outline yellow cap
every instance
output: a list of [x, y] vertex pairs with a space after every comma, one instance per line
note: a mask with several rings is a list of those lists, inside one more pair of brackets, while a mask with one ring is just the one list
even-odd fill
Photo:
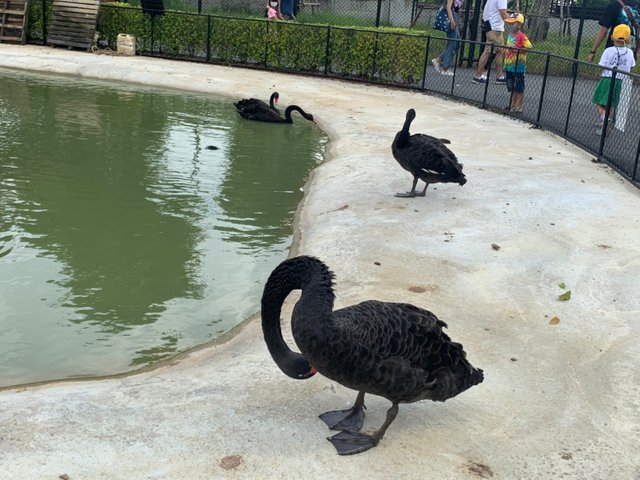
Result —
[[519, 13], [515, 14], [512, 14], [510, 18], [504, 21], [507, 23], [519, 23], [523, 24], [525, 23], [525, 19], [523, 14]]
[[613, 29], [612, 40], [619, 40], [628, 41], [630, 37], [631, 33], [629, 26], [624, 24], [620, 24]]

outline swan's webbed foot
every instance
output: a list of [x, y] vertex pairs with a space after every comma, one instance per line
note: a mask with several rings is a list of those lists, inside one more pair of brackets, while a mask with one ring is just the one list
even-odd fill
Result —
[[412, 184], [412, 187], [410, 191], [406, 193], [396, 193], [395, 195], [396, 197], [407, 198], [411, 198], [416, 196], [415, 190], [417, 185], [418, 177], [414, 177]]
[[326, 412], [318, 417], [323, 420], [331, 430], [345, 430], [358, 431], [362, 428], [364, 416], [364, 410], [363, 406], [354, 406], [353, 408], [345, 410]]
[[379, 442], [380, 438], [373, 436], [351, 431], [343, 431], [327, 439], [334, 445], [339, 455], [351, 455], [364, 452], [376, 446]]
[[406, 198], [412, 198], [416, 196], [415, 190], [411, 192], [401, 193], [397, 193], [396, 192], [395, 197]]

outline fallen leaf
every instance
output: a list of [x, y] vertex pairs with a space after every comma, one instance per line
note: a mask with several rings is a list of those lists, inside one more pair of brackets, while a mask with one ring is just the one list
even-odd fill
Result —
[[564, 293], [560, 295], [559, 296], [559, 300], [564, 301], [568, 301], [571, 297], [571, 290], [569, 290]]
[[563, 282], [559, 284], [559, 287], [562, 289], [566, 289], [566, 286], [564, 282]]
[[550, 319], [549, 324], [551, 325], [555, 325], [559, 324], [560, 320], [557, 316], [554, 316], [554, 317]]

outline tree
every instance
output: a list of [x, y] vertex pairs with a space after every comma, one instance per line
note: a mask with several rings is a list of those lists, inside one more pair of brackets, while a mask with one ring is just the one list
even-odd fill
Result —
[[549, 15], [551, 3], [551, 0], [536, 0], [531, 10], [528, 28], [528, 33], [533, 42], [546, 40], [549, 29]]

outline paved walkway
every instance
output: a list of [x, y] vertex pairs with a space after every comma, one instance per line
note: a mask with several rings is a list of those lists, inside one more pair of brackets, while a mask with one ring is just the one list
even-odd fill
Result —
[[[421, 94], [337, 81], [144, 58], [110, 57], [43, 48], [0, 45], [0, 65], [209, 92], [235, 99], [278, 89], [283, 104], [296, 103], [313, 113], [331, 137], [325, 162], [313, 173], [298, 215], [296, 252], [320, 256], [337, 275], [337, 307], [370, 298], [411, 302], [429, 309], [448, 323], [450, 336], [463, 343], [471, 361], [486, 372], [485, 383], [444, 404], [425, 402], [404, 406], [380, 446], [356, 457], [338, 457], [326, 437], [329, 433], [317, 414], [353, 403], [354, 393], [318, 375], [309, 381], [293, 381], [282, 375], [268, 355], [256, 318], [246, 322], [240, 332], [224, 344], [211, 346], [146, 373], [107, 380], [65, 383], [0, 391], [0, 465], [6, 478], [55, 479], [64, 472], [72, 479], [370, 478], [507, 479], [634, 479], [640, 477], [640, 383], [638, 379], [640, 319], [640, 192], [610, 170], [565, 141], [508, 118]], [[390, 144], [409, 107], [418, 109], [413, 131], [449, 138], [466, 171], [468, 184], [436, 186], [423, 199], [399, 199], [392, 194], [409, 188], [411, 179], [391, 157]], [[365, 429], [378, 428], [389, 403], [373, 396], [368, 402]], [[574, 292], [570, 302], [559, 302], [562, 281]], [[554, 326], [548, 322], [556, 315], [561, 321]]]

